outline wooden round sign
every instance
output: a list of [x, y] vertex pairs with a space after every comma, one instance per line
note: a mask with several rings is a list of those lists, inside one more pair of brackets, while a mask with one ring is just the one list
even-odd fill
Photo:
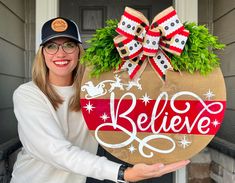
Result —
[[152, 164], [157, 162], [166, 163], [170, 163], [185, 159], [189, 159], [203, 149], [212, 139], [217, 132], [223, 120], [226, 102], [226, 97], [225, 86], [223, 76], [219, 68], [216, 69], [207, 76], [203, 76], [198, 73], [192, 74], [181, 72], [168, 71], [166, 75], [166, 81], [163, 83], [148, 64], [140, 78], [134, 81], [129, 79], [129, 75], [125, 72], [115, 74], [112, 72], [103, 73], [99, 78], [92, 78], [89, 76], [90, 70], [86, 70], [82, 84], [81, 99], [82, 111], [89, 130], [93, 135], [100, 145], [113, 155], [122, 160], [131, 164], [142, 163]]

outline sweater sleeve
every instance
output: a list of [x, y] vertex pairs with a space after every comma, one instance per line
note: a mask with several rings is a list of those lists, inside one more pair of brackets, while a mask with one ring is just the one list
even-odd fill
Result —
[[100, 157], [83, 150], [76, 146], [74, 146], [64, 137], [62, 128], [56, 119], [52, 111], [52, 106], [47, 98], [40, 90], [35, 87], [22, 85], [14, 93], [13, 97], [14, 109], [15, 115], [18, 121], [18, 130], [20, 139], [26, 151], [33, 157], [39, 160], [52, 165], [57, 168], [65, 171], [95, 178], [101, 180], [108, 179], [116, 182], [118, 170], [121, 165], [108, 160], [104, 157]]

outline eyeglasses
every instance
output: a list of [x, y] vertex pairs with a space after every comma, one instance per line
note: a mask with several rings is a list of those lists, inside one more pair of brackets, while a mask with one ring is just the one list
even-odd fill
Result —
[[62, 44], [58, 44], [53, 42], [49, 43], [48, 43], [43, 47], [48, 54], [52, 54], [52, 55], [57, 53], [59, 49], [60, 45], [61, 46], [64, 52], [70, 54], [74, 52], [77, 46], [77, 43], [73, 42], [66, 42]]

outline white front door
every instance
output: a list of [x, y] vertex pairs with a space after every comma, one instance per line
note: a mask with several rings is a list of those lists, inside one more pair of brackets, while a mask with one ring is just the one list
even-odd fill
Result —
[[[121, 16], [123, 13], [126, 6], [128, 6], [142, 12], [151, 23], [155, 15], [156, 15], [165, 9], [172, 5], [172, 0], [146, 0], [142, 1], [128, 0], [78, 0], [80, 1], [74, 0], [60, 0], [60, 6], [59, 15], [63, 17], [67, 17], [75, 21], [78, 25], [83, 43], [84, 48], [90, 47], [88, 46], [85, 41], [91, 38], [94, 33], [95, 33], [97, 29], [105, 27], [105, 21], [109, 19], [115, 19], [120, 20]], [[143, 181], [140, 183], [148, 183], [152, 182], [157, 183], [173, 183], [173, 173], [154, 179]], [[118, 159], [117, 159], [100, 147], [100, 150], [97, 155], [104, 156], [113, 161], [118, 162]], [[92, 180], [94, 179], [88, 180], [87, 183], [99, 183], [103, 181]]]

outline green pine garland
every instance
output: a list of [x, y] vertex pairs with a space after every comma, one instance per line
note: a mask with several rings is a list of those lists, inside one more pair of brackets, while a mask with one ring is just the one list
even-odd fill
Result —
[[[173, 55], [167, 52], [166, 51], [167, 55], [171, 58], [171, 62], [175, 70], [184, 71], [188, 72], [193, 73], [197, 71], [204, 75], [210, 72], [215, 68], [219, 66], [219, 59], [213, 51], [215, 49], [223, 49], [226, 45], [219, 43], [218, 38], [215, 36], [211, 35], [206, 27], [202, 25], [197, 25], [194, 23], [185, 23], [184, 25], [186, 29], [190, 31], [190, 35], [185, 46], [184, 50], [180, 56]], [[96, 32], [91, 39], [87, 41], [90, 47], [86, 51], [85, 55], [82, 57], [81, 62], [86, 64], [86, 66], [92, 66], [91, 76], [99, 76], [101, 73], [117, 69], [121, 62], [122, 62], [118, 52], [114, 45], [113, 38], [118, 35], [115, 31], [119, 20], [109, 20], [106, 22], [107, 26], [106, 27], [96, 30]]]

